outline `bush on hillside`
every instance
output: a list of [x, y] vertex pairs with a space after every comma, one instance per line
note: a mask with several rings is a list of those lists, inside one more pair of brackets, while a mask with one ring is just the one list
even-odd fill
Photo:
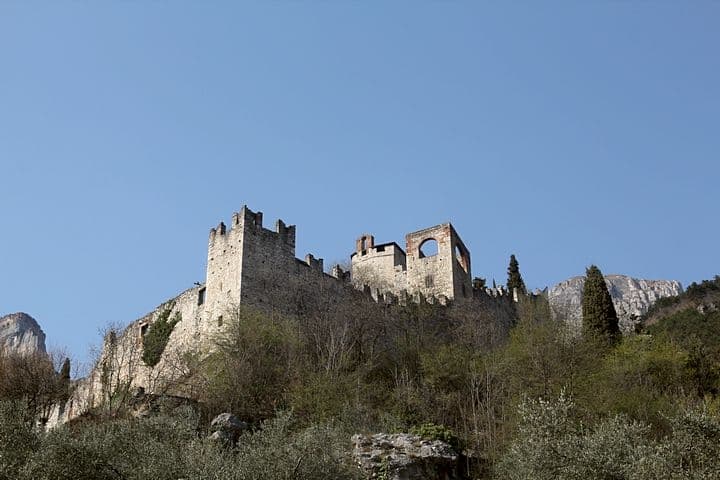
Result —
[[142, 360], [148, 366], [153, 367], [159, 363], [170, 336], [176, 324], [180, 322], [182, 318], [180, 312], [176, 312], [174, 316], [170, 319], [170, 315], [174, 307], [174, 303], [170, 303], [164, 307], [162, 311], [158, 314], [158, 318], [150, 326], [142, 338], [143, 348]]

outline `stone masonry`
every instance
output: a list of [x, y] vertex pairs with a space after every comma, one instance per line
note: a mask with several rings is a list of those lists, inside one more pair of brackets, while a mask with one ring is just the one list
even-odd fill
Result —
[[449, 300], [464, 300], [472, 297], [472, 279], [470, 269], [470, 253], [451, 224], [447, 223], [406, 234], [406, 248], [404, 252], [395, 242], [375, 245], [373, 236], [364, 233], [356, 242], [356, 251], [351, 255], [352, 281], [359, 288], [369, 286], [372, 290], [399, 296], [421, 294], [426, 298], [437, 298], [443, 303]]
[[[452, 225], [448, 223], [407, 234], [405, 252], [395, 243], [375, 245], [372, 235], [361, 236], [351, 257], [352, 272], [345, 272], [337, 265], [327, 274], [322, 259], [307, 253], [303, 260], [295, 257], [295, 227], [277, 219], [273, 230], [263, 227], [263, 214], [244, 207], [232, 215], [229, 227], [222, 223], [209, 231], [206, 282], [185, 291], [129, 325], [121, 334], [107, 338], [100, 358], [88, 377], [82, 380], [70, 400], [55, 410], [48, 426], [67, 421], [108, 400], [115, 388], [143, 389], [150, 394], [165, 392], [176, 377], [182, 375], [181, 358], [189, 352], [204, 353], [224, 331], [224, 317], [240, 304], [272, 314], [303, 317], [314, 312], [360, 305], [366, 315], [382, 314], [380, 308], [392, 304], [404, 304], [410, 301], [425, 301], [457, 305], [464, 312], [494, 312], [486, 317], [499, 324], [498, 331], [506, 328], [514, 311], [511, 296], [501, 290], [472, 290], [470, 254]], [[170, 336], [160, 362], [152, 368], [142, 362], [142, 338], [161, 313], [168, 308], [181, 317]], [[186, 394], [175, 387], [173, 394]]]

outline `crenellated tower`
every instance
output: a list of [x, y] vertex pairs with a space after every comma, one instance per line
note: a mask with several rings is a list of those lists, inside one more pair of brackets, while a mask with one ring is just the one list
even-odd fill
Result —
[[230, 306], [242, 303], [258, 303], [268, 296], [265, 291], [270, 274], [280, 263], [287, 263], [287, 258], [295, 259], [295, 225], [288, 226], [281, 220], [277, 220], [274, 231], [263, 228], [263, 212], [254, 212], [244, 205], [241, 210], [233, 214], [229, 228], [222, 222], [210, 231], [205, 289], [197, 301], [207, 303], [207, 310], [217, 317]]

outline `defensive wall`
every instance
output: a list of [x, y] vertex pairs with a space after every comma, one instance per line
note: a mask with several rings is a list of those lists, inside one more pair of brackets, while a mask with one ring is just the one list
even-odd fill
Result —
[[[223, 221], [209, 232], [206, 281], [195, 285], [129, 325], [122, 332], [107, 336], [99, 359], [88, 377], [80, 381], [70, 401], [54, 410], [47, 425], [57, 425], [77, 416], [94, 406], [106, 405], [118, 388], [132, 389], [141, 388], [148, 393], [169, 393], [193, 396], [192, 386], [177, 383], [187, 372], [183, 359], [189, 353], [205, 355], [226, 326], [227, 315], [240, 304], [269, 313], [297, 317], [344, 308], [350, 314], [387, 315], [387, 311], [410, 302], [424, 302], [442, 305], [449, 320], [483, 313], [484, 322], [494, 323], [492, 331], [507, 331], [515, 315], [512, 296], [502, 289], [473, 288], [471, 272], [470, 253], [451, 224], [447, 223], [407, 234], [405, 250], [393, 242], [375, 245], [373, 236], [366, 234], [357, 239], [351, 259], [351, 272], [343, 271], [338, 265], [326, 273], [323, 259], [307, 253], [302, 261], [295, 256], [296, 228], [277, 219], [272, 230], [263, 227], [263, 212], [254, 212], [245, 206], [232, 215], [229, 228]], [[174, 327], [159, 363], [152, 368], [142, 362], [142, 338], [165, 309], [180, 320]]]

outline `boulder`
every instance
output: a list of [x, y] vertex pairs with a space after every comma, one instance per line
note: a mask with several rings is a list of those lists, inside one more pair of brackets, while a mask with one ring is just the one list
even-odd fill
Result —
[[212, 440], [218, 441], [224, 444], [233, 445], [237, 442], [241, 434], [249, 428], [248, 424], [240, 420], [235, 416], [229, 413], [221, 413], [214, 418], [211, 423], [211, 428], [212, 432], [209, 437]]
[[365, 435], [357, 434], [352, 437], [353, 449], [352, 455], [354, 460], [369, 478], [388, 480], [456, 480], [461, 479], [458, 453], [448, 444], [439, 440], [429, 440], [413, 434], [381, 434]]

